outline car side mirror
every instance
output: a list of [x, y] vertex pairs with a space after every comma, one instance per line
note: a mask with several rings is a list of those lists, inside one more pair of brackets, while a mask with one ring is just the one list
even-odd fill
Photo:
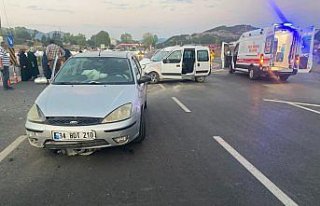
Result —
[[165, 64], [170, 62], [169, 61], [168, 59], [163, 59], [163, 63]]
[[39, 77], [35, 79], [34, 82], [36, 84], [49, 84], [49, 80], [45, 77]]
[[143, 84], [144, 83], [151, 82], [151, 77], [149, 75], [145, 75], [143, 76], [138, 80], [138, 84]]

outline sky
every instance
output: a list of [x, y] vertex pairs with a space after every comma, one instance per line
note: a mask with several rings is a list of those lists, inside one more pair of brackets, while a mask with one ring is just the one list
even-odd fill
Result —
[[[274, 9], [270, 5], [269, 0], [85, 0], [0, 0], [0, 13], [3, 27], [7, 27], [24, 26], [28, 28], [37, 29], [44, 32], [55, 31], [59, 31], [70, 32], [74, 34], [84, 33], [88, 38], [102, 30], [107, 31], [114, 38], [119, 39], [122, 33], [127, 32], [131, 34], [136, 39], [141, 39], [144, 33], [149, 32], [156, 34], [160, 37], [167, 38], [174, 35], [198, 33], [223, 25], [249, 24], [259, 27], [264, 27], [280, 21]], [[280, 9], [289, 21], [300, 27], [306, 27], [312, 25], [320, 28], [320, 9], [319, 0], [274, 0]]]

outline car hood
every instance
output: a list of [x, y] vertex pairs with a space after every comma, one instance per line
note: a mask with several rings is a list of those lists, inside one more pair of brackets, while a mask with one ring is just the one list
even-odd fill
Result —
[[145, 73], [148, 73], [156, 70], [156, 71], [160, 69], [161, 67], [161, 62], [152, 62], [148, 64], [147, 64], [144, 70]]
[[134, 85], [61, 85], [50, 85], [43, 91], [37, 99], [36, 103], [46, 117], [94, 117], [103, 118], [115, 109], [122, 105], [133, 101], [136, 96], [136, 86]]

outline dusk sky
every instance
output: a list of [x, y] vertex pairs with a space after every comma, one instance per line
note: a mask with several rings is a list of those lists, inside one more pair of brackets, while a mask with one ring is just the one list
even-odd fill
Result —
[[[155, 33], [160, 37], [169, 37], [176, 34], [190, 34], [204, 31], [222, 25], [250, 24], [254, 26], [262, 27], [267, 26], [280, 21], [277, 15], [268, 2], [269, 0], [155, 0], [73, 0], [0, 0], [2, 26], [7, 27], [24, 26], [46, 32], [55, 30], [59, 30], [76, 34], [83, 33], [88, 37], [102, 30], [108, 31], [113, 38], [119, 39], [120, 35], [125, 32], [131, 33], [134, 38], [140, 39], [145, 32]], [[314, 25], [320, 28], [320, 9], [319, 0], [275, 0], [281, 10], [288, 19], [296, 25], [303, 27]], [[8, 17], [6, 19], [5, 9]]]

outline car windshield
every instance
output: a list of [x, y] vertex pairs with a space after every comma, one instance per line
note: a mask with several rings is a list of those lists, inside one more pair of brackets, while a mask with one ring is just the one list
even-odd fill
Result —
[[162, 60], [168, 55], [169, 51], [159, 50], [161, 51], [159, 51], [152, 56], [151, 61], [156, 62], [158, 62]]
[[133, 84], [134, 82], [133, 76], [127, 59], [121, 58], [93, 57], [80, 57], [76, 58], [73, 58], [66, 62], [66, 63], [61, 69], [61, 70], [57, 75], [53, 83], [54, 84], [62, 84], [66, 85], [81, 84]]

